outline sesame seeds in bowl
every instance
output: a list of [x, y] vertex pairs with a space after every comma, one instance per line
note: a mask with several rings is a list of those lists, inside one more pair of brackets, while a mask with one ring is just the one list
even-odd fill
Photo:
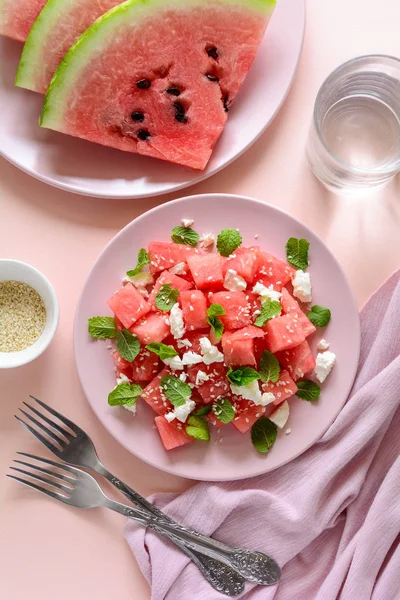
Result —
[[32, 361], [44, 352], [54, 336], [58, 323], [59, 311], [57, 298], [53, 288], [43, 274], [31, 265], [19, 261], [8, 259], [0, 259], [0, 368], [10, 368], [20, 366]]

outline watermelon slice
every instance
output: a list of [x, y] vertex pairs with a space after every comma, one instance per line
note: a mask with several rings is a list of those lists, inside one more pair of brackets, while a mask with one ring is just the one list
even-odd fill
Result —
[[78, 37], [99, 17], [109, 10], [122, 2], [121, 0], [48, 0], [39, 16], [34, 23], [27, 37], [19, 65], [15, 82], [17, 86], [44, 94], [60, 62]]
[[206, 167], [214, 146], [226, 123], [227, 113], [239, 90], [253, 61], [275, 4], [274, 0], [127, 0], [98, 19], [73, 45], [58, 68], [48, 90], [41, 117], [41, 126], [119, 149], [161, 159], [200, 170]]
[[133, 284], [128, 283], [123, 287], [108, 300], [108, 304], [110, 308], [125, 328], [130, 328], [133, 324], [150, 311], [150, 307], [141, 294], [136, 289]]
[[316, 328], [301, 309], [298, 303], [291, 295], [286, 288], [281, 289], [282, 296], [280, 300], [281, 301], [282, 309], [284, 314], [289, 314], [293, 317], [297, 318], [299, 323], [303, 330], [306, 337], [307, 337], [316, 331]]
[[202, 289], [213, 289], [222, 287], [224, 279], [223, 270], [223, 258], [218, 254], [209, 254], [207, 255], [192, 255], [188, 257], [188, 264], [193, 278], [197, 288]]
[[214, 401], [220, 397], [230, 393], [230, 387], [226, 378], [226, 370], [222, 363], [215, 363], [208, 365], [201, 363], [189, 367], [187, 371], [190, 381], [195, 384], [197, 379], [197, 374], [200, 370], [207, 375], [209, 379], [198, 386], [197, 390], [205, 404], [207, 404]]
[[285, 314], [285, 315], [274, 318], [267, 322], [265, 326], [266, 335], [265, 337], [267, 348], [273, 353], [295, 347], [305, 340], [305, 335], [304, 331], [296, 319], [291, 316], [291, 314]]
[[240, 329], [250, 325], [251, 324], [250, 307], [246, 298], [246, 294], [242, 292], [218, 292], [211, 295], [211, 302], [213, 303], [220, 304], [226, 312], [226, 315], [219, 317], [224, 325], [226, 329]]
[[168, 318], [165, 313], [152, 313], [154, 314], [147, 315], [130, 328], [131, 333], [137, 336], [142, 345], [144, 345], [155, 342], [162, 342], [170, 333], [170, 328], [168, 322]]
[[155, 354], [150, 352], [146, 350], [142, 350], [137, 357], [131, 364], [131, 379], [136, 382], [147, 382], [152, 380], [159, 371], [159, 359]]
[[195, 438], [192, 437], [187, 434], [184, 427], [181, 423], [174, 421], [170, 423], [166, 420], [164, 416], [157, 416], [154, 420], [156, 426], [165, 450], [170, 450], [187, 444], [193, 442]]
[[184, 323], [187, 331], [191, 331], [209, 328], [206, 311], [207, 311], [207, 301], [205, 296], [202, 291], [198, 290], [190, 290], [180, 292], [180, 299], [182, 307]]
[[232, 421], [232, 425], [242, 434], [246, 433], [258, 419], [265, 413], [266, 409], [265, 407], [256, 405], [252, 402], [247, 400], [238, 400], [234, 403], [237, 413], [237, 414]]
[[171, 371], [165, 367], [147, 386], [143, 391], [141, 395], [147, 404], [152, 407], [154, 411], [160, 415], [163, 415], [174, 408], [164, 394], [160, 386], [162, 378], [168, 375], [171, 375]]
[[297, 392], [298, 388], [294, 381], [286, 370], [282, 370], [279, 377], [278, 381], [274, 383], [272, 381], [262, 384], [262, 388], [263, 392], [273, 393], [275, 397], [274, 405], [278, 405], [288, 398], [292, 396]]
[[258, 266], [254, 281], [255, 282], [259, 282], [268, 287], [272, 285], [274, 289], [279, 291], [291, 280], [295, 273], [295, 269], [285, 262], [266, 252], [260, 250], [259, 255]]
[[186, 265], [187, 258], [189, 254], [197, 253], [197, 250], [185, 245], [181, 245], [170, 242], [166, 243], [164, 242], [151, 242], [148, 249], [150, 260], [150, 272], [154, 274], [160, 271], [167, 270], [183, 261]]
[[257, 270], [259, 258], [259, 248], [257, 247], [250, 248], [244, 247], [239, 247], [234, 252], [232, 256], [228, 258], [224, 265], [224, 276], [228, 269], [235, 270], [237, 274], [245, 279], [248, 283], [252, 283], [254, 279]]
[[155, 283], [155, 284], [148, 300], [149, 305], [155, 310], [158, 310], [156, 304], [156, 297], [160, 288], [164, 285], [169, 285], [174, 288], [180, 291], [184, 291], [189, 289], [193, 287], [191, 283], [184, 279], [167, 271], [163, 271], [160, 275]]
[[46, 2], [46, 0], [2, 0], [0, 3], [0, 34], [19, 41], [24, 42], [27, 38], [29, 32], [33, 24]]
[[276, 355], [280, 363], [290, 374], [293, 380], [296, 381], [314, 369], [316, 364], [310, 346], [306, 340], [294, 348], [279, 352]]

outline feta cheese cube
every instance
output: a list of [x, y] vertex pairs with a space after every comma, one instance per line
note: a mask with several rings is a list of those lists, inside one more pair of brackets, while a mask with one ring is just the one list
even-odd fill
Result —
[[207, 365], [211, 364], [215, 362], [224, 362], [224, 355], [220, 352], [216, 346], [212, 345], [208, 338], [200, 338], [200, 344], [203, 357], [203, 362]]
[[289, 416], [289, 405], [287, 401], [285, 401], [268, 417], [280, 430], [284, 427], [288, 420]]
[[292, 281], [293, 287], [293, 295], [301, 301], [304, 302], [312, 302], [312, 292], [311, 279], [310, 274], [305, 272], [301, 270], [297, 270], [295, 275]]
[[175, 407], [173, 413], [174, 411], [175, 416], [180, 422], [185, 423], [189, 415], [194, 409], [196, 407], [196, 403], [192, 400], [188, 398], [187, 398], [184, 405], [177, 407]]
[[225, 276], [224, 283], [224, 288], [228, 290], [233, 292], [237, 292], [245, 290], [247, 286], [246, 280], [242, 277], [238, 275], [236, 271], [232, 269], [228, 269]]
[[326, 351], [318, 354], [316, 360], [316, 366], [314, 371], [317, 378], [320, 383], [324, 382], [331, 371], [334, 365], [336, 360], [336, 355], [332, 352]]
[[208, 233], [203, 235], [200, 239], [200, 243], [201, 247], [207, 250], [211, 250], [215, 242], [215, 237], [212, 233]]
[[318, 344], [317, 347], [317, 349], [321, 351], [328, 350], [330, 345], [325, 339], [321, 339]]
[[203, 362], [203, 357], [199, 354], [196, 353], [192, 351], [188, 351], [183, 354], [182, 361], [183, 365], [194, 365]]
[[125, 409], [132, 413], [132, 416], [135, 416], [137, 412], [137, 408], [136, 403], [130, 406], [125, 404], [123, 405], [122, 405]]
[[125, 374], [121, 373], [120, 372], [119, 377], [116, 378], [116, 382], [117, 386], [123, 383], [130, 383], [130, 381], [128, 377]]
[[268, 287], [259, 282], [257, 282], [253, 288], [253, 293], [260, 296], [262, 300], [269, 298], [272, 300], [280, 301], [280, 299], [282, 295], [280, 292], [274, 290], [272, 285]]
[[181, 349], [182, 348], [187, 347], [185, 348], [190, 348], [192, 345], [192, 343], [187, 339], [179, 339], [177, 342], [177, 347]]
[[175, 356], [171, 358], [167, 358], [163, 359], [164, 364], [165, 364], [173, 370], [182, 370], [184, 369], [184, 365], [182, 360], [179, 356]]
[[176, 418], [174, 411], [169, 411], [171, 412], [167, 413], [164, 415], [166, 420], [170, 423], [171, 422]]
[[185, 333], [185, 327], [183, 319], [183, 314], [181, 309], [178, 303], [175, 303], [173, 307], [171, 308], [169, 320], [170, 322], [170, 327], [171, 333], [176, 340], [182, 338]]
[[181, 218], [181, 223], [183, 227], [192, 227], [194, 223], [194, 220], [192, 219], [187, 219], [183, 218], [182, 220]]
[[205, 371], [199, 370], [196, 375], [196, 386], [200, 386], [201, 385], [205, 382], [209, 380], [209, 376], [204, 372]]

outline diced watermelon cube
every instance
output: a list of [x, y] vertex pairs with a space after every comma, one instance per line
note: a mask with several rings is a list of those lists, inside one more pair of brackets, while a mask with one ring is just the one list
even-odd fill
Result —
[[144, 349], [139, 354], [136, 358], [131, 364], [132, 369], [132, 373], [131, 377], [133, 381], [138, 382], [147, 382], [153, 380], [155, 376], [160, 370], [159, 360], [157, 356], [153, 353], [149, 352], [148, 350]]
[[127, 283], [108, 300], [109, 307], [123, 325], [124, 327], [128, 329], [142, 317], [150, 311], [150, 306], [143, 297], [136, 289], [132, 283]]
[[[112, 353], [113, 358], [117, 368], [120, 372], [123, 372], [130, 369], [131, 365], [131, 363], [124, 359], [116, 349]], [[130, 373], [129, 376], [130, 378]]]
[[316, 328], [301, 309], [299, 303], [291, 295], [285, 287], [281, 291], [282, 295], [281, 300], [282, 310], [284, 314], [289, 314], [293, 317], [297, 317], [298, 321], [302, 328], [306, 337], [307, 337], [316, 331]]
[[211, 410], [206, 416], [206, 418], [210, 423], [219, 428], [221, 428], [225, 426], [226, 424], [221, 422], [215, 415]]
[[244, 292], [218, 292], [211, 295], [210, 302], [213, 303], [220, 304], [226, 312], [226, 315], [219, 317], [224, 325], [225, 329], [240, 329], [251, 324], [252, 321], [250, 313], [250, 308]]
[[259, 251], [259, 257], [257, 271], [254, 278], [254, 283], [260, 282], [267, 287], [271, 285], [278, 291], [291, 280], [295, 273], [295, 269], [293, 268], [287, 263], [265, 252]]
[[256, 405], [252, 402], [247, 400], [237, 400], [234, 404], [236, 411], [236, 415], [231, 423], [239, 432], [243, 434], [250, 430], [253, 424], [263, 415], [266, 410], [266, 407]]
[[245, 340], [257, 338], [264, 338], [266, 332], [262, 328], [251, 325], [250, 326], [244, 327], [235, 331], [230, 333], [232, 340]]
[[170, 333], [170, 329], [166, 313], [152, 313], [147, 315], [138, 322], [129, 330], [137, 336], [142, 345], [145, 345], [150, 343], [163, 341]]
[[203, 362], [189, 367], [187, 371], [189, 378], [192, 383], [196, 384], [197, 374], [200, 370], [209, 376], [209, 380], [202, 383], [202, 384], [196, 387], [205, 404], [215, 401], [218, 398], [225, 395], [230, 392], [230, 387], [226, 375], [226, 370], [222, 363], [213, 363], [210, 365], [205, 365]]
[[190, 443], [194, 441], [194, 438], [188, 435], [185, 430], [185, 426], [181, 423], [175, 420], [170, 423], [166, 420], [164, 416], [157, 416], [154, 420], [163, 445], [166, 450], [170, 450]]
[[114, 318], [116, 326], [117, 331], [123, 331], [124, 327], [123, 325], [115, 315], [114, 314]]
[[254, 353], [254, 338], [250, 338], [234, 339], [235, 332], [227, 331], [223, 333], [222, 340], [222, 348], [224, 355], [224, 361], [227, 366], [242, 366], [246, 365], [251, 366], [256, 366], [256, 361]]
[[168, 271], [164, 271], [158, 278], [155, 284], [148, 300], [149, 305], [155, 310], [157, 310], [155, 301], [158, 292], [162, 286], [168, 284], [172, 287], [181, 291], [188, 290], [193, 287], [192, 283], [178, 276], [173, 274]]
[[191, 331], [201, 329], [205, 329], [209, 328], [207, 321], [207, 300], [203, 292], [199, 290], [190, 290], [180, 292], [180, 302], [182, 307], [184, 323], [187, 331]]
[[191, 351], [198, 354], [201, 354], [201, 350], [200, 339], [205, 338], [210, 339], [209, 332], [205, 331], [193, 331], [191, 332], [187, 332], [182, 339], [187, 340], [191, 343], [191, 347], [183, 347], [179, 349], [180, 355], [188, 351]]
[[279, 377], [278, 381], [274, 383], [273, 382], [269, 382], [262, 384], [262, 388], [264, 392], [269, 392], [274, 394], [276, 399], [273, 404], [278, 405], [282, 402], [288, 398], [292, 396], [297, 392], [298, 388], [287, 370], [282, 370]]
[[214, 289], [222, 287], [224, 279], [223, 270], [223, 258], [218, 254], [199, 255], [193, 254], [188, 257], [187, 261], [193, 278], [197, 288], [200, 289]]
[[265, 338], [267, 347], [270, 352], [274, 353], [283, 350], [295, 347], [305, 340], [305, 334], [297, 319], [295, 319], [289, 314], [285, 314], [285, 315], [274, 318], [268, 321], [264, 327], [266, 334]]
[[173, 406], [165, 396], [160, 386], [162, 378], [168, 375], [171, 375], [171, 371], [165, 367], [147, 386], [143, 391], [141, 395], [144, 400], [152, 407], [154, 411], [161, 415], [163, 415], [173, 409]]
[[196, 250], [188, 246], [172, 243], [174, 242], [151, 242], [149, 245], [148, 251], [150, 259], [150, 272], [154, 274], [158, 272], [166, 270], [181, 262], [187, 262], [188, 255], [196, 252]]
[[259, 257], [259, 248], [255, 247], [250, 248], [244, 247], [240, 247], [234, 251], [233, 255], [226, 260], [223, 267], [224, 276], [228, 269], [235, 270], [237, 274], [245, 279], [248, 283], [252, 283], [254, 279], [257, 270]]
[[296, 381], [304, 376], [315, 368], [316, 363], [309, 345], [307, 341], [304, 341], [294, 348], [285, 350], [276, 354], [280, 363], [290, 374], [293, 380]]

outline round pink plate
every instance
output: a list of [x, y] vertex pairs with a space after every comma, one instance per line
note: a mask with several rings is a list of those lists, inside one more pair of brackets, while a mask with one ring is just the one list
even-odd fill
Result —
[[[208, 194], [188, 197], [164, 204], [146, 213], [132, 222], [116, 235], [100, 255], [88, 277], [77, 308], [74, 330], [75, 354], [78, 371], [84, 391], [95, 413], [109, 432], [125, 447], [136, 456], [160, 469], [179, 476], [201, 480], [232, 480], [254, 476], [275, 469], [293, 459], [310, 447], [325, 431], [333, 421], [345, 402], [355, 377], [359, 355], [360, 335], [359, 317], [355, 302], [344, 274], [336, 260], [321, 240], [304, 225], [287, 214], [265, 203], [239, 196], [219, 194]], [[332, 318], [327, 328], [314, 334], [310, 340], [314, 351], [321, 336], [326, 338], [337, 356], [337, 364], [323, 386], [320, 401], [315, 405], [295, 397], [290, 400], [291, 414], [287, 427], [291, 428], [290, 436], [280, 432], [273, 448], [267, 455], [260, 455], [252, 446], [249, 433], [241, 435], [228, 424], [219, 435], [214, 432], [210, 443], [198, 442], [166, 453], [153, 426], [154, 411], [139, 400], [136, 418], [122, 408], [111, 408], [107, 402], [107, 396], [115, 385], [114, 364], [106, 341], [91, 340], [87, 332], [87, 319], [92, 316], [110, 314], [106, 301], [120, 286], [126, 271], [136, 264], [137, 251], [153, 240], [169, 241], [172, 228], [183, 218], [195, 219], [194, 229], [201, 234], [211, 232], [217, 234], [224, 228], [239, 228], [245, 245], [257, 245], [278, 257], [285, 258], [285, 246], [289, 237], [306, 238], [310, 243], [310, 271], [313, 284], [313, 302], [331, 308]]]
[[242, 154], [265, 130], [278, 112], [290, 89], [297, 67], [302, 48], [305, 24], [305, 0], [279, 0], [256, 58], [229, 118], [226, 128], [216, 146], [206, 171], [201, 172], [168, 163], [115, 150], [40, 128], [38, 121], [44, 97], [34, 93], [14, 87], [15, 75], [22, 47], [19, 43], [0, 38], [0, 155], [27, 173], [51, 185], [77, 193], [100, 197], [119, 198], [137, 198], [157, 195], [182, 189], [205, 179], [218, 172]]

